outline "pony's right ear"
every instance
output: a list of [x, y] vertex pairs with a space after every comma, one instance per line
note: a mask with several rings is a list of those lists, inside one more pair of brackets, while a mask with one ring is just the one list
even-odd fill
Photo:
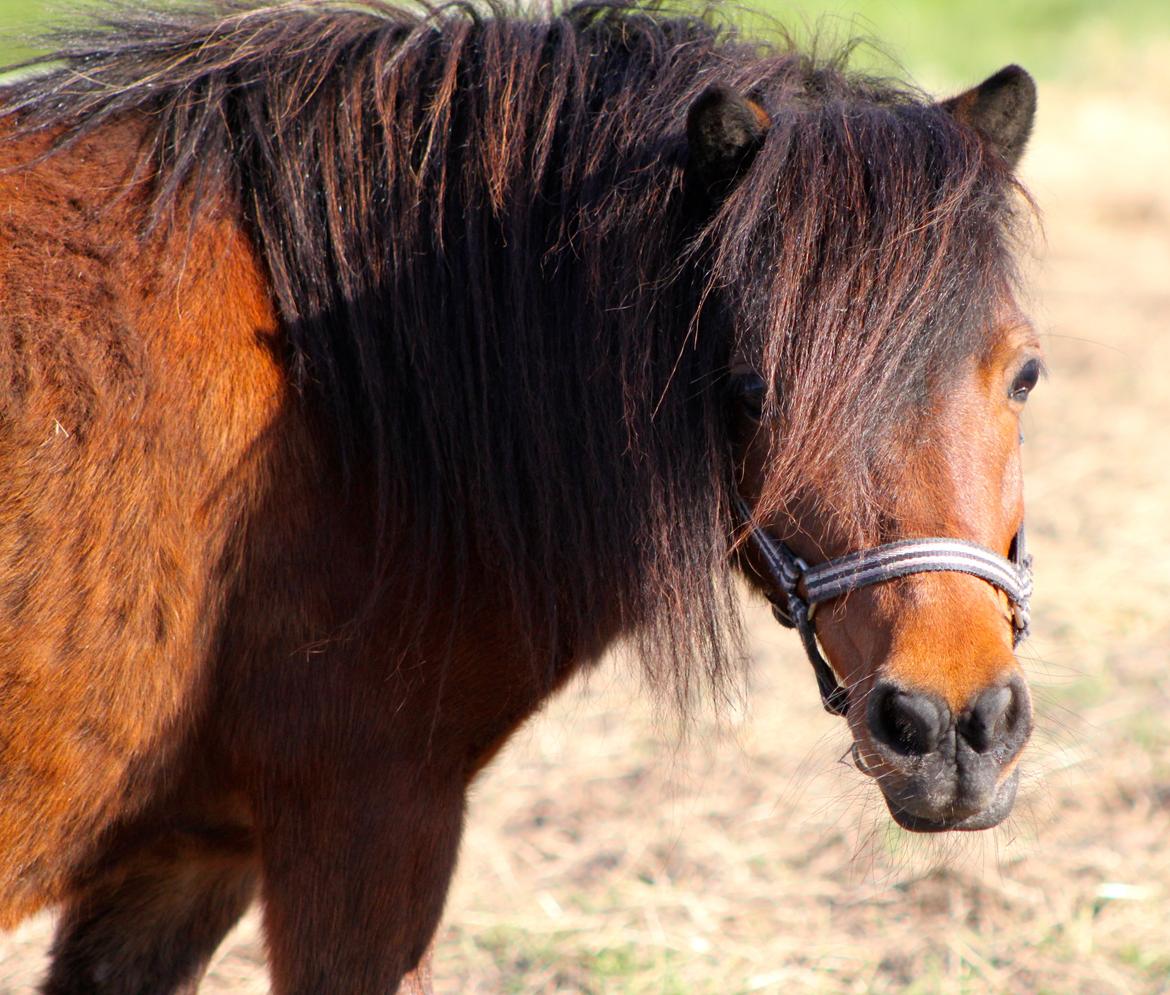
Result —
[[761, 147], [771, 125], [771, 119], [761, 105], [726, 85], [712, 85], [696, 98], [688, 113], [687, 130], [690, 170], [712, 196], [720, 196], [726, 193], [746, 170]]
[[956, 119], [973, 128], [996, 149], [1010, 167], [1016, 168], [1031, 132], [1036, 110], [1037, 99], [1035, 82], [1027, 72], [1017, 65], [1009, 65], [993, 75], [976, 87], [941, 103], [941, 107]]

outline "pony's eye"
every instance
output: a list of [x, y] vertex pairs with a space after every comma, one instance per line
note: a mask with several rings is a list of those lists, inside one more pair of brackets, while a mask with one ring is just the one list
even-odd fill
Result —
[[1009, 397], [1014, 401], [1021, 403], [1027, 400], [1028, 396], [1039, 380], [1041, 369], [1040, 360], [1030, 359], [1018, 372], [1009, 391]]
[[754, 371], [732, 374], [730, 385], [732, 395], [741, 412], [755, 422], [759, 422], [762, 417], [763, 404], [766, 392], [766, 384], [760, 374]]

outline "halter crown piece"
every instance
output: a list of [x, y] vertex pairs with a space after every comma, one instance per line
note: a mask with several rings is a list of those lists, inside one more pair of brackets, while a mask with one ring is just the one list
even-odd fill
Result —
[[796, 629], [815, 672], [825, 710], [837, 715], [845, 715], [848, 696], [819, 647], [812, 615], [817, 605], [858, 589], [912, 574], [944, 571], [965, 573], [985, 580], [1006, 595], [1012, 610], [1013, 647], [1027, 637], [1029, 629], [1029, 601], [1033, 587], [1031, 558], [1026, 551], [1023, 525], [1013, 539], [1008, 559], [976, 543], [952, 538], [905, 539], [851, 553], [811, 567], [782, 542], [754, 524], [750, 509], [740, 494], [735, 494], [737, 512], [749, 530], [748, 539], [758, 554], [772, 587], [768, 594], [774, 617], [784, 626]]

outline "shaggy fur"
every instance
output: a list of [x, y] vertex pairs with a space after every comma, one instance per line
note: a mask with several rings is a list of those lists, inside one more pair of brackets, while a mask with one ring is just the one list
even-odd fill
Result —
[[[785, 425], [761, 510], [796, 501], [805, 487], [836, 495], [836, 512], [871, 540], [877, 519], [865, 485], [880, 469], [901, 411], [924, 398], [930, 378], [978, 348], [990, 304], [1001, 297], [1008, 263], [1002, 244], [1008, 169], [973, 136], [914, 90], [849, 74], [833, 62], [745, 41], [708, 19], [588, 2], [542, 18], [465, 4], [413, 11], [375, 1], [262, 7], [230, 2], [185, 12], [109, 12], [96, 28], [59, 37], [47, 72], [16, 87], [7, 104], [26, 130], [59, 130], [62, 145], [131, 113], [149, 123], [138, 169], [153, 184], [155, 221], [165, 220], [182, 188], [228, 190], [241, 206], [267, 269], [286, 333], [289, 371], [332, 431], [338, 455], [379, 490], [385, 560], [456, 564], [455, 589], [471, 584], [468, 564], [488, 564], [525, 620], [524, 633], [539, 648], [602, 642], [613, 606], [656, 674], [723, 667], [734, 615], [728, 578], [730, 460], [720, 383], [733, 352], [766, 370]], [[687, 206], [684, 122], [689, 104], [715, 81], [758, 96], [774, 124], [744, 183], [709, 217]], [[700, 297], [711, 303], [718, 320], [701, 321]]]
[[[738, 629], [733, 593], [737, 461], [726, 386], [734, 364], [753, 363], [768, 382], [764, 413], [780, 426], [757, 507], [763, 517], [813, 496], [861, 544], [890, 524], [876, 487], [944, 375], [986, 349], [993, 311], [1012, 279], [1006, 246], [1013, 186], [1006, 161], [972, 129], [909, 87], [866, 79], [792, 49], [744, 41], [712, 19], [638, 5], [585, 3], [539, 15], [473, 4], [408, 10], [375, 0], [257, 6], [231, 1], [157, 13], [121, 6], [55, 40], [55, 50], [0, 95], [0, 925], [54, 902], [66, 904], [46, 992], [192, 992], [220, 938], [260, 887], [275, 993], [387, 993], [418, 964], [437, 924], [459, 841], [466, 785], [548, 693], [619, 638], [636, 642], [651, 676], [687, 696], [727, 674]], [[739, 120], [698, 122], [728, 148], [691, 160], [686, 119], [701, 92], [738, 95]], [[1000, 638], [997, 606], [980, 590], [989, 641]], [[715, 184], [695, 173], [722, 164], [731, 172]]]

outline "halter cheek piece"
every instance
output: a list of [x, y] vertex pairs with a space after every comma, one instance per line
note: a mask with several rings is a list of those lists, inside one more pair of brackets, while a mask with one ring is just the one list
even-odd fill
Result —
[[796, 629], [814, 670], [825, 710], [837, 715], [845, 715], [848, 696], [819, 647], [812, 615], [818, 605], [855, 590], [911, 574], [946, 571], [966, 573], [985, 580], [1006, 595], [1012, 610], [1013, 647], [1027, 637], [1029, 628], [1029, 601], [1032, 591], [1031, 557], [1026, 552], [1023, 525], [1015, 536], [1007, 559], [978, 544], [951, 538], [905, 539], [849, 554], [811, 567], [767, 531], [755, 526], [747, 503], [736, 493], [736, 511], [749, 531], [748, 537], [766, 571], [772, 589], [767, 593], [776, 619], [784, 626]]

